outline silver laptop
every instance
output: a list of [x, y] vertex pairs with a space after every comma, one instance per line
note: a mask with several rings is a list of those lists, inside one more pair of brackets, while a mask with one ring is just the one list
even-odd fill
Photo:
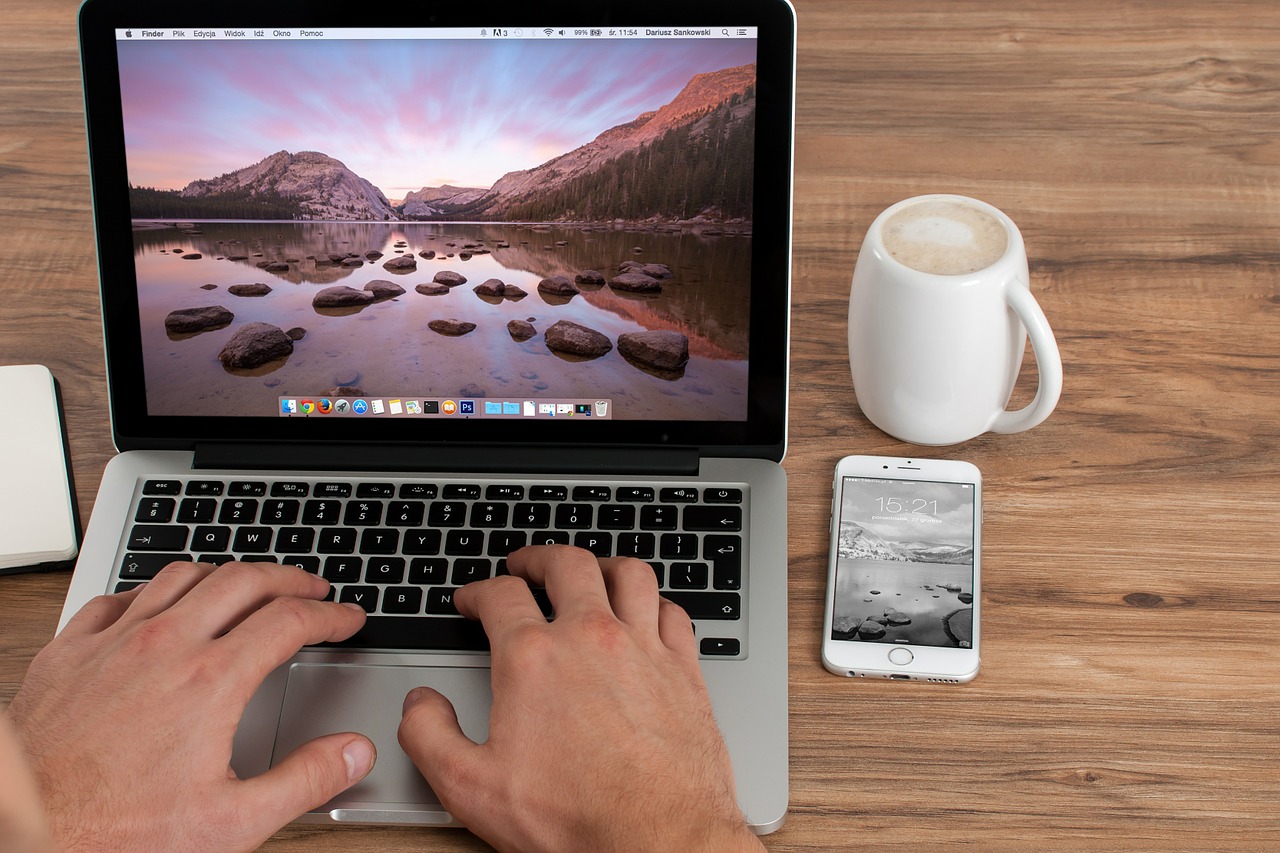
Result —
[[368, 625], [348, 642], [306, 649], [272, 675], [252, 701], [237, 737], [232, 765], [243, 776], [262, 772], [302, 742], [329, 731], [360, 730], [376, 742], [380, 761], [369, 777], [304, 821], [449, 825], [452, 821], [395, 741], [402, 699], [411, 687], [429, 683], [452, 700], [470, 737], [485, 739], [489, 701], [487, 641], [480, 626], [456, 614], [451, 595], [463, 584], [505, 572], [505, 555], [527, 543], [560, 542], [650, 562], [666, 595], [692, 614], [717, 719], [729, 743], [743, 812], [760, 833], [782, 824], [788, 800], [786, 480], [782, 471], [787, 405], [794, 15], [786, 0], [486, 4], [482, 15], [457, 4], [417, 3], [386, 23], [360, 5], [255, 0], [199, 10], [173, 3], [86, 0], [80, 26], [115, 457], [106, 468], [64, 610], [63, 622], [93, 596], [144, 583], [171, 560], [290, 562], [331, 580], [336, 598], [366, 607]]

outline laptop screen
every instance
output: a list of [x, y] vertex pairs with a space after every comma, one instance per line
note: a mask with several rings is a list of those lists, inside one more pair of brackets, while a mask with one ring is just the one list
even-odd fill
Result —
[[[103, 217], [127, 218], [130, 269], [102, 267], [115, 418], [179, 432], [247, 426], [280, 437], [497, 435], [519, 429], [547, 438], [626, 437], [645, 425], [746, 436], [755, 412], [786, 405], [765, 395], [785, 366], [785, 345], [755, 341], [764, 311], [785, 314], [786, 269], [771, 269], [773, 297], [763, 295], [761, 257], [786, 251], [785, 214], [761, 216], [761, 170], [776, 169], [789, 187], [789, 158], [761, 164], [761, 21], [730, 11], [725, 20], [688, 25], [654, 19], [637, 26], [549, 14], [546, 21], [495, 17], [459, 26], [260, 25], [223, 14], [219, 26], [176, 26], [164, 15], [104, 21], [113, 47], [123, 189], [97, 201], [101, 248], [108, 240]], [[88, 31], [82, 17], [92, 151], [96, 129]], [[138, 371], [122, 414], [119, 367]], [[124, 326], [134, 346], [113, 347], [113, 323]], [[96, 185], [105, 157], [93, 149]], [[761, 253], [761, 239], [784, 244]], [[772, 384], [752, 380], [757, 366]]]

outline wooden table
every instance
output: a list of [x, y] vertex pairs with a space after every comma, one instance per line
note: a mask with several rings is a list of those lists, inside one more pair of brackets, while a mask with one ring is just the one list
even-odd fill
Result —
[[[981, 850], [1280, 848], [1280, 498], [1280, 8], [1271, 0], [1252, 2], [864, 2], [797, 0], [799, 22], [790, 483], [791, 813], [768, 845], [777, 851], [967, 845]], [[1067, 372], [1057, 413], [1034, 431], [928, 451], [899, 444], [869, 425], [853, 401], [844, 343], [847, 286], [861, 236], [877, 211], [899, 198], [932, 190], [968, 193], [1002, 207], [1020, 224], [1033, 259], [1033, 287], [1057, 334]], [[60, 378], [66, 400], [81, 511], [88, 515], [110, 446], [72, 0], [9, 0], [0, 32], [0, 363], [45, 363]], [[971, 459], [986, 476], [984, 669], [974, 684], [958, 687], [844, 680], [822, 670], [819, 651], [831, 468], [847, 452]], [[68, 578], [63, 574], [0, 579], [0, 702], [11, 697], [31, 657], [52, 635]], [[268, 845], [269, 850], [473, 850], [484, 846], [461, 831], [289, 828]]]

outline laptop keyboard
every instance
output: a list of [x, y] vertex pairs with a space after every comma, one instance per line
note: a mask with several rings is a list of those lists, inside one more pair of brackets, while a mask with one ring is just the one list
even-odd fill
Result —
[[[479, 624], [457, 615], [452, 595], [464, 584], [507, 573], [506, 555], [528, 544], [572, 544], [602, 556], [629, 556], [647, 562], [655, 572], [662, 595], [685, 609], [694, 621], [703, 657], [741, 657], [744, 652], [743, 529], [748, 489], [743, 485], [640, 485], [586, 482], [521, 484], [475, 480], [225, 479], [194, 477], [140, 481], [114, 591], [130, 589], [153, 578], [170, 561], [193, 561], [220, 564], [234, 560], [289, 563], [330, 580], [334, 599], [357, 604], [370, 613], [365, 626], [355, 637], [333, 646], [425, 650], [487, 650], [488, 642]], [[541, 589], [534, 596], [549, 617], [552, 610]]]

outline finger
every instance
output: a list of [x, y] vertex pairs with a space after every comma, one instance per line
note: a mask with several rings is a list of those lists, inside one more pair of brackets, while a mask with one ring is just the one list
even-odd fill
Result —
[[508, 555], [508, 566], [513, 575], [526, 578], [532, 586], [544, 587], [558, 618], [584, 612], [594, 611], [602, 607], [611, 609], [599, 561], [590, 551], [565, 545], [526, 546]]
[[402, 748], [428, 782], [447, 810], [462, 822], [467, 823], [466, 817], [458, 812], [460, 805], [465, 810], [467, 805], [478, 807], [479, 803], [472, 798], [491, 788], [482, 784], [482, 749], [462, 732], [453, 704], [439, 692], [424, 686], [410, 691], [405, 698], [402, 719], [398, 732], [398, 739]]
[[271, 563], [247, 563], [231, 562], [216, 568], [181, 599], [170, 607], [169, 612], [193, 636], [214, 638], [220, 636], [274, 599], [292, 597], [317, 600], [326, 597], [330, 588], [329, 583], [296, 567]]
[[135, 588], [126, 592], [97, 596], [85, 604], [67, 623], [62, 632], [63, 636], [80, 636], [98, 633], [117, 622], [141, 592], [143, 588]]
[[528, 584], [518, 577], [500, 576], [495, 578], [468, 584], [457, 591], [454, 598], [455, 605], [461, 614], [481, 622], [492, 645], [500, 645], [501, 639], [516, 626], [527, 624], [545, 625], [546, 621], [533, 596]]
[[137, 598], [122, 617], [129, 621], [140, 621], [154, 617], [172, 606], [212, 573], [214, 565], [187, 562], [175, 562], [167, 565], [150, 581], [140, 588]]
[[355, 733], [339, 733], [319, 737], [301, 745], [268, 771], [251, 779], [233, 783], [238, 789], [238, 798], [243, 804], [238, 813], [252, 835], [255, 847], [280, 828], [306, 812], [319, 807], [361, 780], [370, 772], [376, 760], [376, 749], [370, 739]]
[[284, 596], [272, 600], [261, 606], [225, 635], [215, 641], [215, 646], [226, 661], [226, 666], [242, 679], [241, 683], [251, 692], [257, 688], [270, 672], [288, 660], [304, 646], [347, 639], [362, 627], [366, 618], [365, 610], [355, 605]]
[[614, 612], [621, 621], [649, 634], [657, 635], [659, 624], [659, 598], [656, 576], [651, 566], [638, 560], [630, 558], [610, 558], [599, 560], [609, 599]]
[[658, 632], [663, 644], [676, 653], [678, 657], [686, 662], [691, 662], [693, 667], [697, 669], [698, 651], [697, 640], [691, 620], [685, 610], [669, 600], [661, 599], [659, 604], [658, 625]]

